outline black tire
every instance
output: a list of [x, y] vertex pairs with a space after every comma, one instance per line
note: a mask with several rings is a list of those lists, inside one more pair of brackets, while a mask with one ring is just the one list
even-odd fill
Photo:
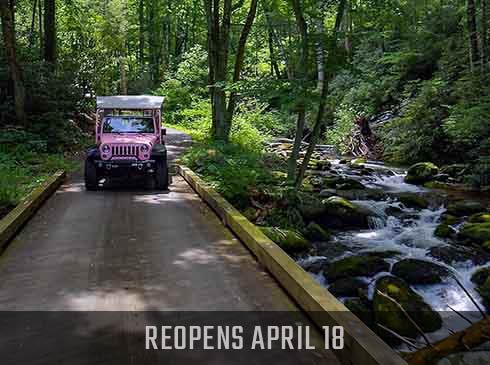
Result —
[[156, 189], [161, 190], [166, 190], [168, 189], [169, 181], [169, 176], [168, 171], [167, 160], [165, 159], [160, 159], [156, 161], [155, 172], [155, 181]]
[[87, 159], [85, 162], [85, 184], [86, 190], [92, 191], [97, 190], [98, 186], [97, 170], [95, 165], [93, 161]]

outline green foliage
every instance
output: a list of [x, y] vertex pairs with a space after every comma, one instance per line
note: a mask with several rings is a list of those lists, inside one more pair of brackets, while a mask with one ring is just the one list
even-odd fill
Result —
[[250, 189], [260, 184], [265, 184], [272, 180], [272, 176], [262, 160], [259, 153], [246, 149], [240, 145], [230, 144], [222, 144], [208, 141], [204, 141], [193, 146], [185, 155], [182, 160], [182, 162], [204, 177], [206, 181], [210, 184], [227, 199], [238, 207], [246, 207], [248, 204], [248, 196]]

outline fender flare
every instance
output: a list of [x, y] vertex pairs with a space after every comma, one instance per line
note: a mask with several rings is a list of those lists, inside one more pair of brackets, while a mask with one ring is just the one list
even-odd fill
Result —
[[152, 149], [151, 154], [151, 159], [156, 160], [166, 160], [167, 158], [167, 150], [164, 144], [155, 144]]
[[89, 160], [93, 161], [99, 159], [100, 159], [100, 152], [98, 146], [92, 146], [86, 150], [86, 159]]

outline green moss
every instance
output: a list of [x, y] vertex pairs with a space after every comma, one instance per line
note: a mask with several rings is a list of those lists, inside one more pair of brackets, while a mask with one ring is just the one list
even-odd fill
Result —
[[440, 315], [436, 312], [416, 293], [410, 288], [406, 282], [401, 279], [391, 276], [387, 276], [378, 280], [376, 284], [376, 290], [373, 300], [373, 305], [376, 322], [392, 330], [401, 335], [413, 338], [418, 337], [418, 332], [415, 326], [411, 325], [406, 316], [394, 302], [379, 293], [380, 292], [386, 294], [400, 304], [404, 309], [421, 329], [427, 332], [432, 332], [442, 327], [442, 321]]
[[468, 216], [477, 213], [479, 213], [485, 210], [483, 206], [479, 202], [469, 201], [459, 201], [461, 202], [456, 202], [448, 205], [447, 209], [447, 213], [457, 217]]
[[477, 243], [482, 244], [487, 241], [490, 241], [490, 222], [485, 223], [468, 223], [464, 224], [460, 232], [461, 237], [467, 239], [471, 240]]
[[422, 162], [411, 166], [408, 170], [405, 178], [405, 182], [415, 184], [422, 184], [428, 181], [439, 172], [439, 168], [432, 163], [428, 162]]
[[482, 212], [480, 213], [476, 213], [469, 217], [468, 222], [473, 223], [486, 223], [490, 222], [490, 213], [486, 212]]
[[452, 215], [448, 214], [443, 214], [441, 217], [441, 223], [443, 223], [447, 225], [452, 225], [458, 223], [459, 219], [456, 217]]
[[334, 220], [337, 226], [344, 227], [351, 227], [368, 228], [368, 217], [371, 213], [365, 210], [351, 202], [341, 197], [334, 196], [327, 199], [322, 200], [325, 210], [326, 217], [332, 224]]
[[403, 193], [398, 195], [400, 202], [404, 205], [409, 208], [413, 208], [424, 209], [428, 208], [429, 204], [427, 200], [426, 200], [421, 196], [415, 193]]
[[325, 276], [328, 281], [335, 281], [344, 278], [360, 276], [372, 276], [377, 273], [383, 271], [389, 271], [389, 264], [380, 257], [369, 255], [360, 255], [345, 258], [334, 262], [330, 265], [324, 273]]
[[260, 227], [261, 231], [270, 239], [287, 252], [298, 252], [306, 250], [310, 247], [309, 243], [299, 232], [292, 230], [281, 229], [276, 227]]
[[329, 241], [331, 236], [330, 233], [319, 225], [313, 222], [311, 222], [307, 227], [304, 233], [305, 233], [305, 237], [312, 241]]
[[434, 233], [436, 237], [445, 238], [447, 238], [451, 236], [453, 232], [453, 231], [447, 224], [441, 223], [436, 228]]

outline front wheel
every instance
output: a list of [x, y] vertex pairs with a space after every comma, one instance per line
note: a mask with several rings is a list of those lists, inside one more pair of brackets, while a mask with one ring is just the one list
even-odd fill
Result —
[[166, 190], [168, 189], [169, 181], [169, 176], [168, 171], [167, 160], [165, 159], [161, 159], [163, 160], [157, 160], [155, 168], [155, 178], [156, 188], [159, 190]]
[[98, 185], [97, 172], [96, 167], [93, 161], [87, 159], [85, 162], [85, 185], [86, 189], [90, 191], [97, 190]]

